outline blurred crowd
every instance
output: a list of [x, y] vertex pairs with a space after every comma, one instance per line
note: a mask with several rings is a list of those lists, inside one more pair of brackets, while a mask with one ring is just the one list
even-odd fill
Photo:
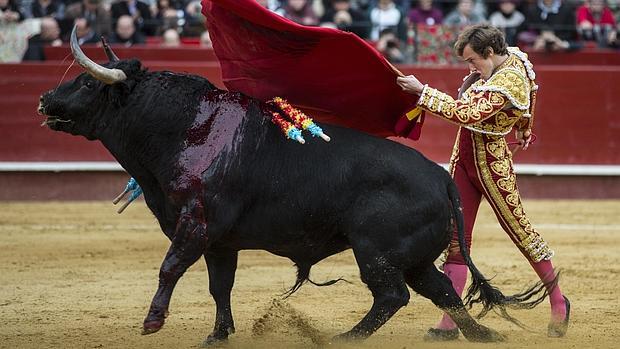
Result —
[[[449, 62], [452, 56], [451, 44], [464, 26], [486, 22], [503, 29], [509, 44], [540, 51], [545, 50], [553, 51], [576, 50], [584, 46], [608, 48], [618, 48], [620, 44], [617, 37], [619, 28], [620, 0], [255, 0], [263, 6], [276, 13], [303, 25], [330, 27], [349, 31], [375, 44], [378, 50], [394, 62], [421, 62], [438, 63]], [[184, 38], [195, 38], [195, 42], [207, 47], [211, 45], [200, 10], [200, 0], [0, 0], [0, 61], [45, 60], [43, 47], [61, 45], [67, 42], [72, 28], [76, 25], [80, 44], [98, 43], [101, 34], [106, 36], [110, 43], [127, 46], [145, 44], [168, 46], [180, 46]]]

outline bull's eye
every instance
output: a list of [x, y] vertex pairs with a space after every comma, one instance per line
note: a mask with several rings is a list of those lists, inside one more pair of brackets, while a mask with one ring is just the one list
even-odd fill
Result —
[[94, 82], [90, 81], [87, 81], [85, 84], [85, 86], [89, 89], [90, 89], [94, 88]]

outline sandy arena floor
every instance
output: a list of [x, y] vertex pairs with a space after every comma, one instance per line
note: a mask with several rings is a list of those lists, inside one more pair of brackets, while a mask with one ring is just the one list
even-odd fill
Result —
[[[196, 263], [179, 282], [171, 304], [170, 315], [165, 326], [160, 332], [147, 336], [140, 335], [141, 325], [156, 287], [159, 265], [167, 249], [168, 242], [143, 204], [133, 204], [123, 215], [116, 215], [114, 206], [106, 202], [88, 203], [0, 203], [0, 348], [197, 348], [213, 326], [215, 305], [208, 292], [208, 280], [203, 261]], [[567, 337], [560, 339], [550, 339], [545, 336], [550, 307], [546, 301], [534, 310], [512, 312], [515, 316], [530, 327], [531, 331], [522, 330], [492, 314], [483, 319], [483, 323], [507, 335], [509, 341], [499, 344], [474, 344], [463, 340], [447, 344], [424, 343], [422, 339], [425, 330], [436, 322], [440, 314], [430, 301], [412, 293], [410, 304], [401, 310], [367, 342], [329, 347], [361, 348], [618, 348], [620, 340], [620, 307], [618, 293], [620, 285], [620, 201], [526, 201], [525, 206], [533, 223], [556, 251], [555, 264], [563, 269], [561, 287], [572, 303], [572, 319]], [[294, 282], [295, 271], [290, 261], [261, 251], [242, 251], [232, 298], [237, 331], [224, 348], [313, 348], [335, 334], [350, 329], [371, 306], [371, 296], [359, 279], [359, 273], [350, 251], [327, 259], [313, 268], [313, 280], [343, 277], [352, 282], [320, 288], [308, 284], [287, 301], [278, 301], [280, 294]], [[483, 203], [474, 240], [473, 260], [487, 277], [495, 276], [493, 282], [507, 293], [518, 291], [535, 280], [535, 275], [496, 223], [487, 205]]]

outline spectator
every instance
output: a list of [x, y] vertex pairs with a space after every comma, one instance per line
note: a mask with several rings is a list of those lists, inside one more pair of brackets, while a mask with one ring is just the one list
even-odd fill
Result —
[[76, 31], [77, 38], [80, 45], [85, 44], [93, 44], [99, 42], [99, 37], [92, 27], [88, 20], [84, 18], [76, 18], [74, 22], [77, 30]]
[[370, 10], [370, 19], [371, 25], [370, 40], [378, 40], [382, 31], [387, 28], [391, 28], [398, 38], [402, 38], [406, 35], [403, 29], [404, 17], [402, 12], [397, 7], [393, 0], [379, 0], [378, 4]]
[[79, 18], [84, 18], [88, 23], [95, 34], [96, 37], [103, 36], [109, 37], [112, 31], [112, 24], [110, 11], [106, 9], [105, 0], [82, 0], [68, 4], [65, 10], [64, 21], [67, 24], [63, 27], [61, 24], [61, 28], [64, 33], [63, 37], [68, 38], [74, 21]]
[[472, 0], [459, 0], [456, 8], [445, 17], [443, 24], [451, 26], [457, 26], [462, 27], [485, 22], [484, 15], [478, 10], [474, 10], [474, 4]]
[[433, 0], [419, 0], [417, 6], [413, 8], [409, 11], [408, 18], [410, 23], [428, 25], [434, 25], [441, 24], [443, 20], [443, 14], [441, 10], [433, 5]]
[[595, 41], [602, 47], [615, 46], [617, 37], [616, 22], [611, 11], [604, 0], [587, 0], [584, 4], [577, 9], [577, 29], [582, 39], [590, 41]]
[[405, 57], [403, 53], [400, 48], [401, 45], [400, 41], [391, 28], [387, 28], [382, 30], [376, 44], [376, 48], [389, 62], [394, 63], [402, 63], [405, 61]]
[[45, 60], [44, 46], [59, 46], [63, 43], [60, 39], [60, 29], [56, 20], [52, 17], [43, 17], [41, 20], [41, 24], [40, 33], [31, 37], [28, 43], [28, 48], [24, 55], [23, 60], [27, 61], [30, 60], [36, 60], [41, 61]]
[[[412, 0], [393, 0], [394, 3], [399, 10], [403, 13], [407, 13], [411, 7]], [[376, 7], [380, 0], [357, 0], [358, 6], [368, 9], [368, 8], [372, 8]]]
[[162, 35], [162, 46], [167, 47], [179, 47], [181, 44], [180, 36], [177, 30], [172, 28], [169, 28], [164, 31]]
[[133, 18], [136, 29], [144, 35], [154, 35], [156, 31], [157, 27], [152, 18], [149, 6], [144, 2], [137, 0], [121, 0], [111, 5], [112, 20], [115, 22], [119, 20], [121, 16], [129, 16]]
[[61, 0], [37, 0], [32, 2], [32, 7], [31, 11], [34, 18], [38, 18], [50, 16], [60, 19], [63, 17], [64, 10], [65, 6]]
[[286, 5], [283, 6], [281, 13], [284, 17], [289, 19], [297, 23], [308, 26], [313, 26], [318, 25], [319, 21], [317, 16], [312, 7], [312, 3], [307, 0], [288, 0]]
[[618, 24], [618, 28], [620, 31], [620, 0], [607, 0], [607, 5], [612, 12], [613, 15], [615, 19]]
[[23, 14], [20, 11], [18, 5], [15, 0], [0, 0], [0, 24], [11, 23], [16, 23], [22, 21], [24, 18]]
[[33, 33], [40, 31], [32, 23], [32, 21], [23, 21], [24, 16], [19, 7], [18, 1], [12, 0], [0, 0], [0, 63], [16, 62], [20, 62], [28, 46], [28, 39]]
[[185, 25], [183, 30], [184, 36], [200, 36], [204, 29], [205, 28], [204, 17], [201, 13], [201, 4], [200, 0], [190, 0], [185, 7]]
[[530, 7], [525, 22], [528, 27], [527, 31], [519, 34], [519, 40], [527, 44], [531, 44], [533, 49], [537, 51], [547, 50], [548, 51], [561, 51], [579, 48], [581, 46], [576, 42], [575, 11], [570, 5], [559, 0], [537, 0], [536, 4]]
[[274, 12], [279, 9], [281, 5], [280, 1], [276, 0], [256, 0], [260, 5], [270, 10], [270, 11], [274, 11]]
[[145, 44], [145, 38], [142, 33], [137, 30], [135, 24], [133, 17], [127, 15], [123, 15], [118, 18], [116, 25], [115, 30], [110, 39], [110, 43], [115, 44], [121, 44], [128, 47], [138, 44]]
[[510, 46], [517, 46], [517, 37], [518, 29], [521, 27], [525, 20], [525, 16], [521, 12], [517, 10], [518, 0], [499, 0], [498, 10], [491, 14], [489, 21], [491, 25], [498, 28], [504, 32], [507, 44]]
[[175, 0], [157, 0], [157, 11], [155, 17], [157, 21], [159, 31], [164, 32], [168, 29], [172, 28], [176, 29], [177, 28], [182, 27], [185, 21], [185, 16], [184, 12], [181, 8], [180, 2]]
[[329, 23], [333, 24], [338, 29], [352, 32], [362, 38], [366, 38], [367, 34], [368, 18], [360, 11], [356, 10], [351, 7], [351, 0], [333, 0], [330, 8], [327, 9], [321, 20], [322, 25]]
[[37, 0], [15, 0], [14, 2], [16, 3], [20, 13], [22, 13], [23, 17], [23, 19], [28, 19], [33, 18], [32, 11], [32, 2]]

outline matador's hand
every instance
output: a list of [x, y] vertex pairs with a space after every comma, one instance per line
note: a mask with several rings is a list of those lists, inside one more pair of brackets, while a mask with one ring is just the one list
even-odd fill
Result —
[[523, 130], [517, 130], [515, 134], [516, 139], [519, 143], [518, 147], [522, 148], [523, 150], [527, 149], [532, 139], [532, 136], [531, 129], [527, 129]]
[[424, 86], [416, 77], [412, 75], [401, 77], [397, 77], [397, 83], [405, 92], [413, 94], [421, 94], [422, 90]]

